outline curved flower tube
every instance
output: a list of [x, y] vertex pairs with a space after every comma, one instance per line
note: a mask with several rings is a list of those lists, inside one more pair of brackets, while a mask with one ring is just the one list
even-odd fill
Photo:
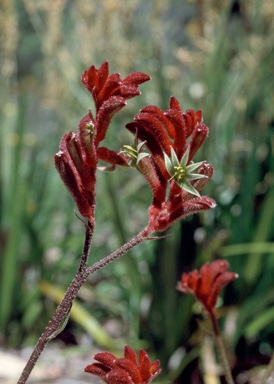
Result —
[[104, 62], [97, 70], [93, 65], [88, 70], [84, 72], [81, 78], [83, 84], [90, 92], [94, 100], [96, 111], [95, 118], [90, 111], [80, 122], [76, 133], [71, 132], [63, 137], [60, 144], [60, 150], [55, 156], [55, 165], [65, 185], [71, 194], [76, 204], [81, 215], [94, 224], [95, 202], [95, 188], [97, 164], [99, 159], [109, 162], [111, 165], [110, 170], [115, 168], [115, 165], [128, 166], [127, 162], [127, 158], [123, 155], [104, 147], [99, 147], [100, 142], [104, 139], [112, 117], [127, 104], [127, 100], [140, 94], [139, 85], [149, 80], [149, 76], [140, 72], [133, 73], [122, 80], [118, 73], [113, 74], [109, 74], [108, 62]]

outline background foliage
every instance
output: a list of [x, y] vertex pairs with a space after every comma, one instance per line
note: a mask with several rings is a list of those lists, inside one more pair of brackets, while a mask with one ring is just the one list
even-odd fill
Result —
[[[205, 122], [211, 129], [202, 157], [215, 166], [215, 176], [205, 192], [218, 201], [217, 210], [193, 217], [173, 227], [169, 237], [140, 246], [130, 254], [91, 278], [83, 289], [65, 335], [66, 341], [79, 343], [83, 332], [90, 334], [90, 343], [94, 342], [101, 347], [119, 348], [124, 341], [136, 347], [147, 346], [162, 360], [163, 367], [173, 377], [188, 370], [193, 374], [198, 354], [198, 339], [206, 349], [208, 340], [199, 331], [195, 319], [199, 311], [190, 297], [179, 295], [175, 288], [181, 273], [218, 257], [226, 257], [241, 278], [226, 290], [220, 315], [225, 334], [237, 351], [232, 357], [237, 368], [237, 359], [244, 363], [267, 361], [274, 346], [274, 288], [273, 281], [274, 259], [274, 111], [273, 107], [274, 95], [274, 5], [272, 1], [246, 0], [217, 2], [213, 0], [179, 1], [112, 0], [71, 2], [67, 0], [34, 1], [2, 0], [0, 7], [1, 134], [0, 205], [0, 277], [0, 324], [1, 344], [18, 348], [35, 342], [59, 300], [60, 290], [65, 290], [76, 270], [83, 239], [83, 226], [74, 214], [73, 202], [62, 185], [53, 165], [53, 157], [63, 133], [76, 129], [78, 122], [90, 106], [90, 97], [79, 81], [80, 74], [92, 64], [97, 66], [107, 59], [112, 72], [121, 72], [122, 76], [137, 70], [150, 74], [153, 80], [141, 87], [144, 94], [130, 102], [113, 123], [108, 140], [117, 149], [132, 140], [122, 128], [145, 104], [155, 104], [167, 110], [169, 97], [174, 94], [181, 102], [183, 108], [202, 109]], [[150, 200], [150, 193], [140, 175], [119, 171], [112, 174], [98, 174], [97, 225], [91, 257], [92, 261], [98, 260], [127, 240], [146, 224], [146, 210]], [[200, 361], [205, 364], [202, 352]]]

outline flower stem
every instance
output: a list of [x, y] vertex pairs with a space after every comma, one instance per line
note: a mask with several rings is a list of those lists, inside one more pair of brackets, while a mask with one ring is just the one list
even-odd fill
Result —
[[86, 226], [85, 242], [78, 271], [74, 277], [63, 298], [59, 304], [54, 314], [38, 341], [17, 383], [18, 384], [25, 384], [27, 381], [42, 352], [45, 348], [48, 342], [63, 330], [70, 312], [71, 306], [81, 287], [89, 275], [97, 271], [120, 257], [137, 245], [148, 238], [149, 232], [146, 228], [129, 241], [112, 253], [101, 260], [88, 267], [86, 266], [91, 244], [93, 232], [93, 227], [89, 222]]
[[147, 239], [150, 233], [148, 229], [146, 228], [138, 234], [128, 242], [123, 245], [115, 251], [109, 255], [105, 257], [99, 261], [88, 267], [87, 268], [86, 270], [88, 274], [89, 275], [97, 271], [107, 265], [116, 260], [137, 245]]
[[215, 342], [221, 358], [223, 366], [225, 376], [227, 384], [234, 384], [234, 382], [231, 371], [230, 366], [227, 355], [223, 340], [221, 334], [218, 322], [216, 316], [215, 311], [211, 311], [213, 312], [210, 312], [210, 317], [212, 324], [214, 334]]

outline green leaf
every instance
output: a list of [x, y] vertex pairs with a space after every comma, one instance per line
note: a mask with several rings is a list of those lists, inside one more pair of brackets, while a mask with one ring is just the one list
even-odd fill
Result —
[[245, 329], [244, 334], [247, 338], [252, 338], [257, 337], [259, 332], [260, 332], [270, 325], [272, 325], [274, 321], [274, 307], [270, 307], [272, 308], [266, 309], [261, 313], [257, 313], [256, 318], [247, 325]]

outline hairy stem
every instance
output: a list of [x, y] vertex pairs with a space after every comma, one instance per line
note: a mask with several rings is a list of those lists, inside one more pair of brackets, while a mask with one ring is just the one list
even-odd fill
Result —
[[79, 274], [85, 268], [87, 263], [90, 250], [91, 246], [92, 239], [94, 228], [94, 223], [89, 222], [86, 224], [84, 223], [86, 229], [85, 236], [85, 240], [83, 249], [82, 253], [79, 267], [78, 272]]
[[147, 239], [148, 239], [149, 233], [148, 229], [146, 228], [128, 242], [123, 245], [115, 251], [101, 260], [88, 267], [87, 268], [88, 275], [89, 275], [95, 272], [114, 261], [134, 247], [143, 241]]
[[80, 288], [86, 279], [87, 278], [85, 268], [87, 261], [91, 245], [93, 232], [93, 225], [89, 223], [85, 225], [86, 229], [85, 236], [85, 240], [82, 254], [79, 268], [77, 274], [75, 275], [62, 300], [58, 306], [54, 314], [38, 341], [22, 373], [18, 381], [18, 384], [23, 384], [27, 382], [28, 378], [41, 354], [44, 349], [49, 341], [57, 335], [60, 327], [68, 316], [73, 302]]
[[224, 374], [226, 379], [227, 384], [234, 384], [234, 382], [231, 371], [225, 347], [221, 334], [218, 322], [216, 317], [215, 312], [211, 312], [210, 315], [211, 320], [213, 328], [214, 336], [217, 348], [220, 354], [224, 370]]
[[86, 266], [91, 244], [93, 232], [93, 227], [89, 222], [86, 226], [86, 230], [85, 241], [78, 271], [74, 277], [63, 298], [56, 310], [55, 313], [42, 334], [37, 343], [20, 377], [17, 384], [25, 384], [27, 381], [42, 352], [45, 348], [48, 342], [64, 329], [63, 323], [69, 315], [72, 304], [78, 293], [81, 287], [89, 275], [97, 271], [120, 257], [137, 245], [148, 238], [149, 232], [146, 228], [142, 231], [131, 240], [123, 245], [114, 252], [99, 261], [88, 267]]

